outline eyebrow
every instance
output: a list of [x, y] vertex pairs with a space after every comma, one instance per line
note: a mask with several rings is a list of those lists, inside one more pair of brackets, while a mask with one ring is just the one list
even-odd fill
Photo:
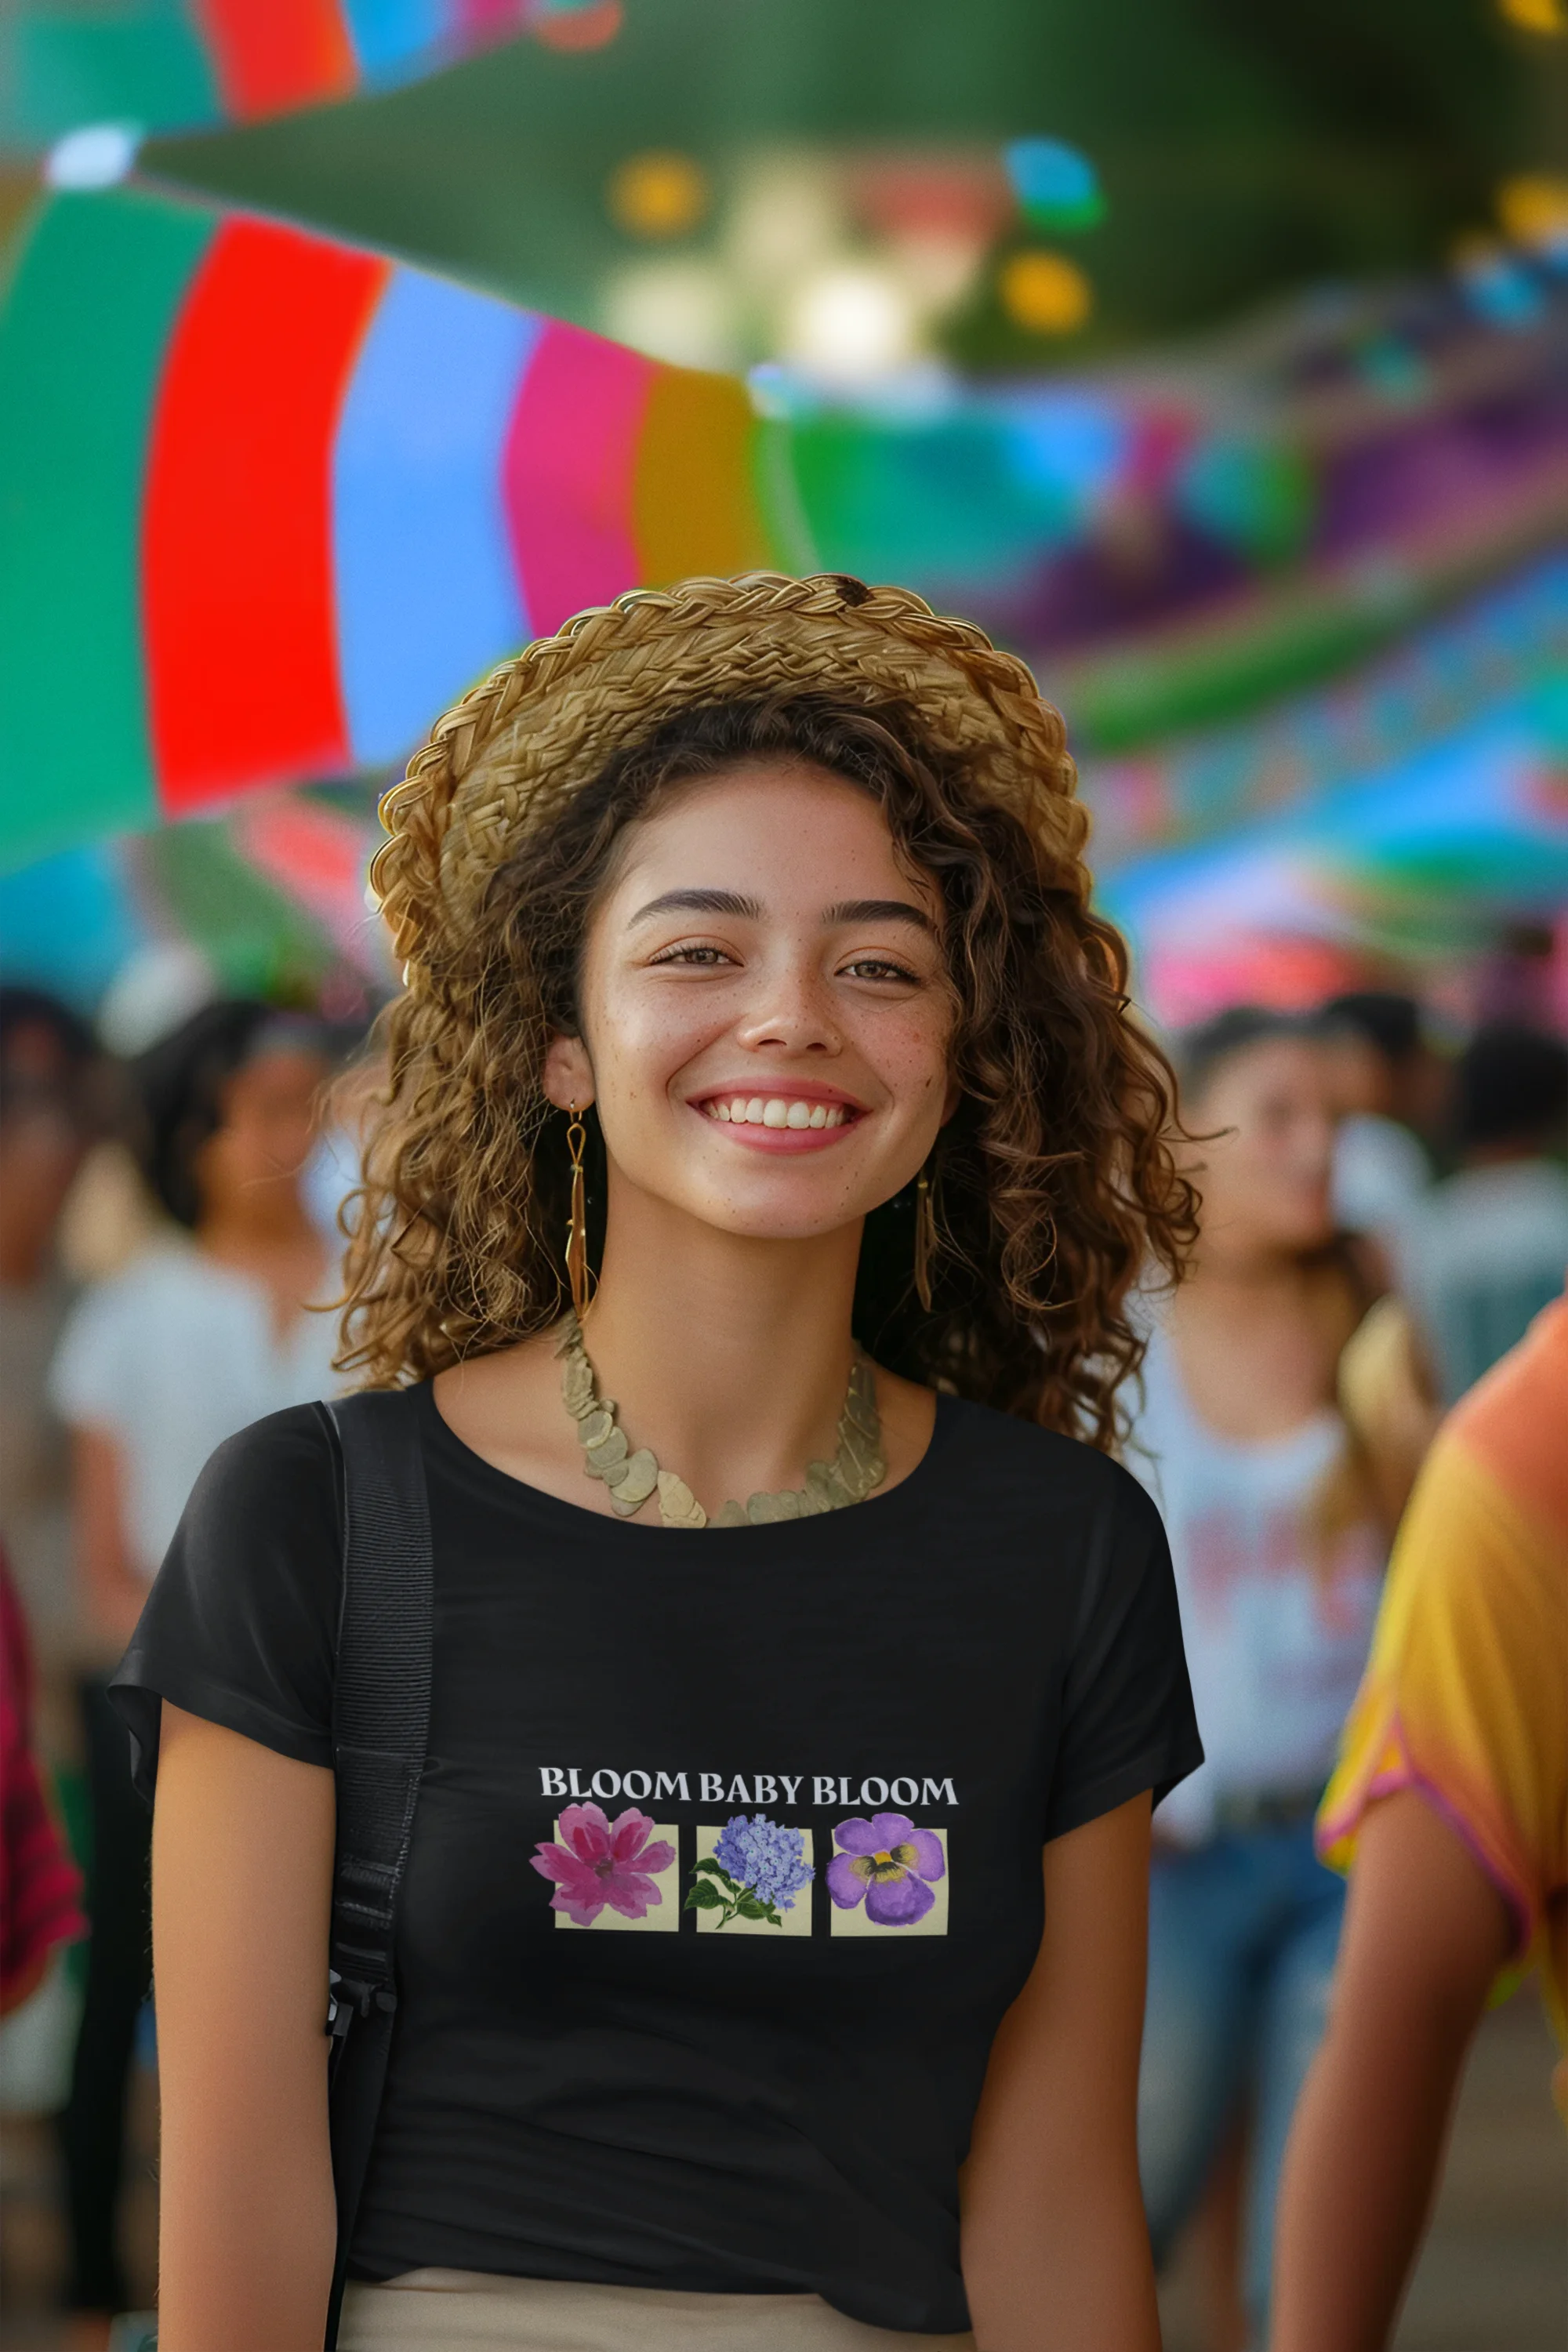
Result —
[[[643, 905], [629, 919], [634, 922], [675, 912], [719, 915], [755, 920], [763, 919], [763, 908], [756, 898], [721, 889], [692, 888], [669, 891]], [[825, 910], [824, 928], [888, 921], [909, 922], [932, 936], [936, 929], [927, 913], [912, 903], [896, 899], [867, 898], [843, 901]]]
[[760, 900], [721, 889], [692, 888], [669, 891], [643, 905], [629, 919], [633, 922], [672, 912], [704, 913], [759, 920], [763, 913]]
[[936, 927], [928, 914], [913, 903], [896, 899], [865, 898], [841, 902], [826, 910], [824, 923], [829, 927], [892, 921], [908, 922], [934, 936]]

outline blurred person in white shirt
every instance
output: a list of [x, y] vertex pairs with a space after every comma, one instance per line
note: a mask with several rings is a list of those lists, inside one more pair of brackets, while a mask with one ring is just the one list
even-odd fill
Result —
[[126, 2294], [115, 2242], [126, 2085], [138, 2012], [148, 1988], [148, 1820], [131, 1786], [128, 1737], [105, 1698], [105, 1677], [129, 1636], [198, 1471], [221, 1440], [261, 1416], [331, 1392], [334, 1318], [310, 1309], [333, 1288], [331, 1256], [302, 1196], [301, 1176], [315, 1138], [318, 1099], [330, 1070], [323, 1033], [314, 1022], [248, 1001], [205, 1004], [135, 1063], [144, 1173], [172, 1223], [120, 1272], [88, 1289], [68, 1319], [50, 1376], [50, 1396], [72, 1433], [76, 1541], [88, 1640], [104, 1672], [89, 1675], [80, 1692], [94, 1832], [87, 1904], [92, 1929], [84, 2012], [62, 2132], [71, 2252], [68, 2297], [81, 2347], [101, 2344]]
[[[1176, 1059], [1202, 1201], [1200, 1238], [1189, 1273], [1153, 1324], [1126, 1459], [1158, 1500], [1170, 1541], [1205, 1761], [1157, 1812], [1151, 1892], [1149, 1988], [1139, 2103], [1140, 2159], [1157, 2260], [1201, 2208], [1206, 2223], [1210, 2347], [1262, 2340], [1268, 2316], [1276, 2185], [1294, 2105], [1326, 2018], [1344, 1889], [1314, 1856], [1311, 1823], [1370, 1643], [1395, 1501], [1338, 1402], [1339, 1362], [1368, 1302], [1357, 1255], [1336, 1231], [1330, 1197], [1336, 1110], [1327, 1059], [1314, 1024], [1266, 1010], [1237, 1007], [1177, 1043]], [[1244, 2117], [1247, 2138], [1238, 2193], [1223, 2169]]]

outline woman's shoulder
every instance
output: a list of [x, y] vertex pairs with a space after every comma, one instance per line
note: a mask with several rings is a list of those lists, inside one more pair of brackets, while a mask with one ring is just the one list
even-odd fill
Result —
[[336, 1633], [342, 1596], [342, 1522], [332, 1442], [321, 1409], [307, 1404], [275, 1412], [238, 1432], [216, 1447], [196, 1482], [114, 1682], [114, 1701], [133, 1734], [139, 1782], [150, 1794], [157, 1745], [157, 1702], [163, 1699], [300, 1761], [330, 1766]]
[[1141, 1518], [1153, 1509], [1144, 1486], [1121, 1462], [1086, 1438], [1049, 1429], [1019, 1416], [974, 1401], [952, 1397], [942, 1401], [955, 1437], [945, 1465], [949, 1477], [969, 1479], [980, 1475], [1024, 1488], [1037, 1502], [1046, 1494], [1120, 1517], [1129, 1513]]
[[334, 1530], [342, 1518], [336, 1447], [325, 1412], [320, 1405], [296, 1404], [255, 1421], [221, 1442], [209, 1457], [193, 1491], [187, 1515], [239, 1528], [273, 1530], [281, 1523], [330, 1522]]

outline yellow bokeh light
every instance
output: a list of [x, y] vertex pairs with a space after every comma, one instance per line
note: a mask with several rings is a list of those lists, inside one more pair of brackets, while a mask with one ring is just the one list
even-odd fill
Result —
[[1544, 174], [1520, 174], [1505, 182], [1497, 194], [1498, 217], [1506, 235], [1516, 243], [1528, 246], [1554, 244], [1568, 237], [1568, 179]]
[[1056, 253], [1036, 249], [1018, 252], [1010, 257], [1001, 270], [998, 286], [1001, 301], [1010, 319], [1027, 331], [1039, 333], [1069, 333], [1082, 325], [1090, 312], [1094, 297], [1088, 278], [1073, 262]]
[[1542, 35], [1560, 35], [1568, 30], [1568, 10], [1562, 0], [1498, 0], [1500, 12], [1507, 21], [1524, 30]]
[[618, 225], [631, 234], [649, 240], [681, 236], [695, 227], [706, 213], [710, 196], [707, 176], [696, 161], [676, 152], [648, 152], [629, 158], [613, 173], [608, 191], [609, 207]]

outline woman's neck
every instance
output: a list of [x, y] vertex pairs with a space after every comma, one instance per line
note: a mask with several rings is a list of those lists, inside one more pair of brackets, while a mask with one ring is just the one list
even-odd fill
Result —
[[636, 1444], [647, 1444], [699, 1493], [747, 1492], [797, 1485], [807, 1460], [833, 1455], [854, 1352], [851, 1315], [860, 1236], [858, 1224], [801, 1241], [758, 1240], [731, 1234], [633, 1194], [617, 1198], [598, 1289], [584, 1333], [604, 1393], [616, 1399], [622, 1423]]
[[1194, 1255], [1182, 1289], [1250, 1296], [1257, 1298], [1299, 1294], [1312, 1287], [1316, 1268], [1300, 1251], [1283, 1249], [1268, 1242], [1223, 1234], [1205, 1237]]
[[1336, 1360], [1351, 1326], [1342, 1283], [1323, 1262], [1271, 1247], [1239, 1246], [1239, 1237], [1225, 1235], [1206, 1244], [1172, 1302], [1171, 1330], [1189, 1404], [1199, 1419], [1222, 1436], [1247, 1441], [1268, 1441], [1291, 1433], [1333, 1398]]

